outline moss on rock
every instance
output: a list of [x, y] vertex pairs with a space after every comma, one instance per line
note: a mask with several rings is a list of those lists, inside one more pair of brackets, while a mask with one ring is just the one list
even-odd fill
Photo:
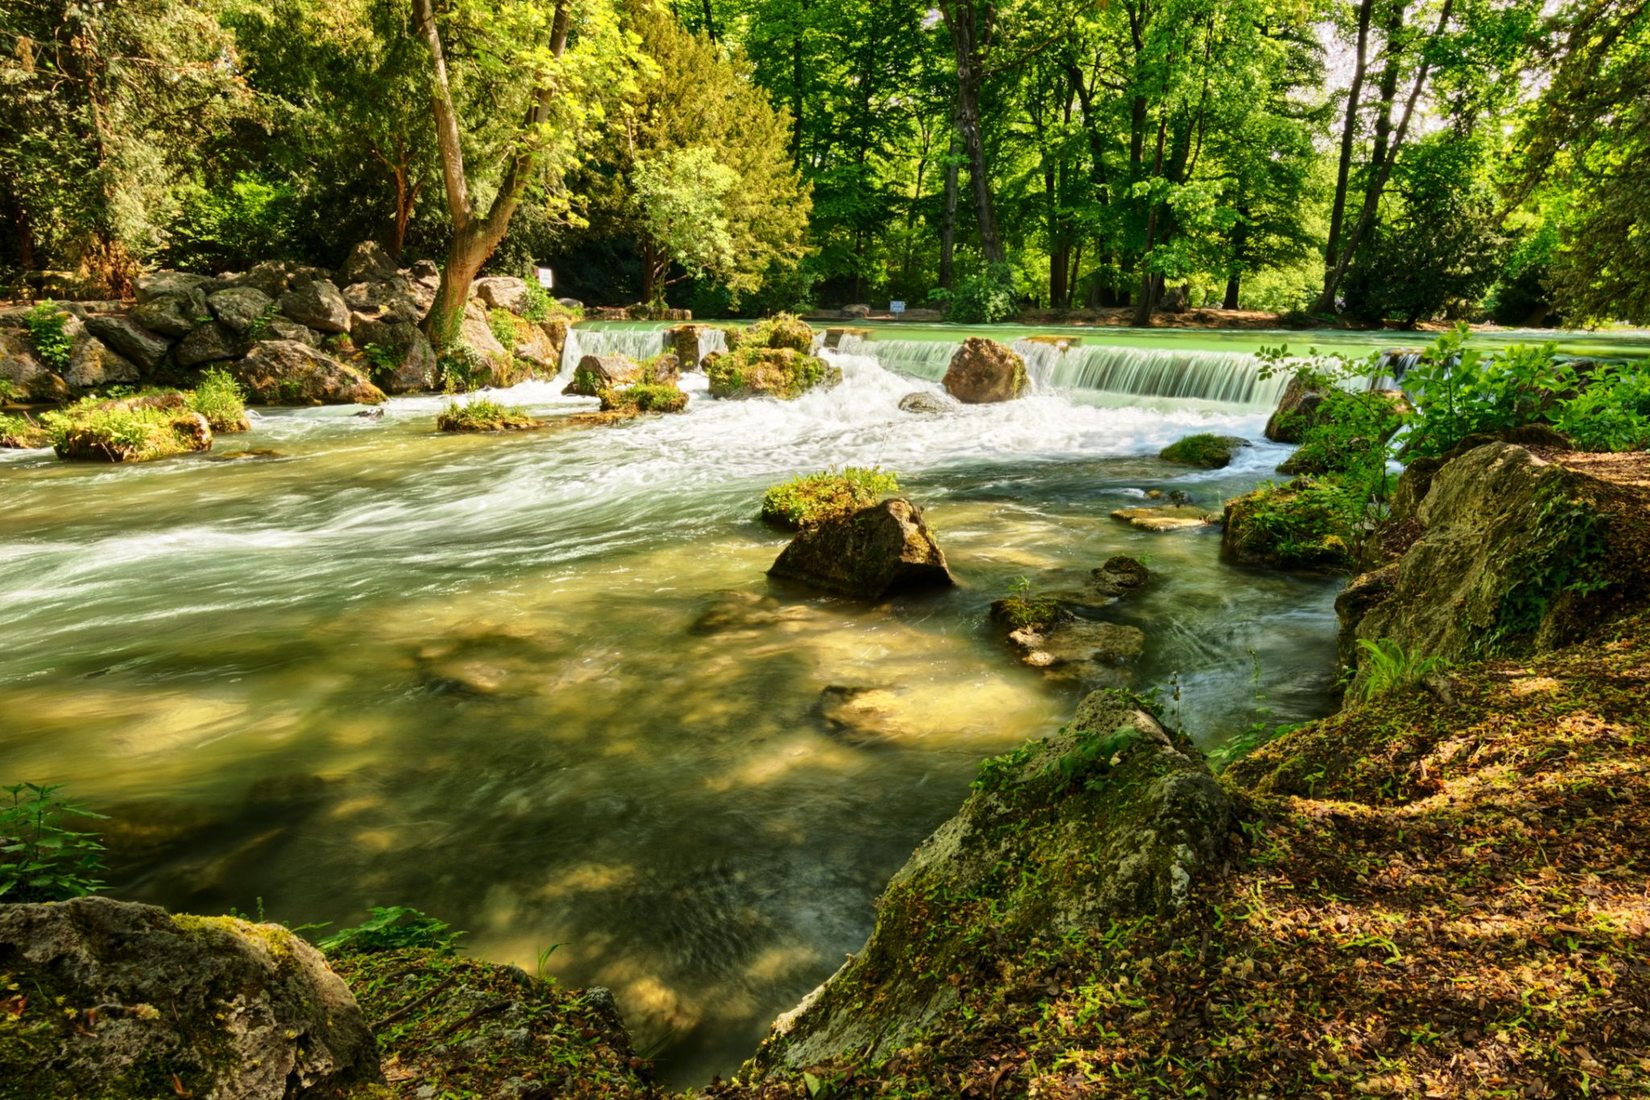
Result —
[[769, 488], [764, 494], [759, 518], [778, 527], [794, 531], [831, 519], [847, 515], [876, 503], [884, 497], [899, 491], [897, 475], [879, 468], [846, 467], [839, 471], [829, 470], [800, 476]]
[[1218, 435], [1209, 433], [1200, 433], [1185, 437], [1163, 449], [1159, 456], [1163, 461], [1207, 469], [1226, 468], [1241, 449], [1251, 446], [1248, 441], [1239, 437]]
[[438, 415], [436, 424], [439, 431], [453, 433], [474, 433], [536, 430], [545, 427], [546, 422], [529, 414], [520, 406], [507, 406], [485, 399], [473, 399], [468, 401], [448, 403]]
[[1222, 541], [1222, 557], [1231, 563], [1289, 570], [1351, 571], [1355, 563], [1356, 525], [1362, 512], [1336, 484], [1302, 477], [1283, 485], [1268, 484], [1226, 503]]

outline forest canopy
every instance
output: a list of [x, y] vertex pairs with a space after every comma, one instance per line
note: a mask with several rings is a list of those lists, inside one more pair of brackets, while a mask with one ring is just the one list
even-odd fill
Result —
[[684, 306], [708, 316], [900, 299], [965, 320], [998, 320], [1024, 309], [1127, 308], [1136, 322], [1188, 305], [1396, 323], [1465, 318], [1534, 325], [1650, 320], [1650, 11], [1642, 0], [982, 0], [126, 0], [120, 4], [17, 0], [0, 10], [0, 283], [16, 296], [74, 280], [88, 292], [123, 294], [147, 267], [235, 270], [270, 257], [336, 264], [356, 241], [375, 238], [404, 259], [433, 258], [453, 277], [552, 266], [559, 292], [597, 302]]

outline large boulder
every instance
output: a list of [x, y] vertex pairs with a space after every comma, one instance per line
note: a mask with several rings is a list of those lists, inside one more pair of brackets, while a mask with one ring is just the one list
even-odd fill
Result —
[[373, 381], [391, 395], [429, 389], [434, 385], [438, 374], [437, 358], [430, 343], [418, 326], [409, 321], [364, 320], [355, 325], [352, 338], [373, 365]]
[[490, 325], [486, 310], [475, 299], [466, 304], [462, 320], [459, 341], [476, 354], [488, 358], [508, 357], [511, 353], [500, 341]]
[[1229, 436], [1207, 433], [1200, 433], [1185, 437], [1164, 448], [1158, 455], [1163, 461], [1206, 469], [1219, 469], [1229, 465], [1241, 450], [1250, 446], [1249, 442], [1241, 437]]
[[129, 316], [118, 314], [89, 316], [85, 322], [87, 331], [121, 356], [132, 361], [145, 371], [154, 370], [170, 348], [170, 341], [140, 326]]
[[167, 337], [177, 338], [186, 336], [206, 320], [210, 320], [205, 289], [194, 283], [185, 284], [166, 281], [157, 286], [175, 288], [164, 293], [157, 291], [145, 297], [140, 289], [138, 302], [131, 314], [132, 321], [143, 328]]
[[203, 299], [207, 291], [218, 288], [218, 279], [179, 271], [162, 270], [138, 276], [135, 285], [136, 300], [140, 304], [166, 297], [193, 297], [198, 292]]
[[1329, 392], [1329, 385], [1314, 381], [1297, 374], [1290, 378], [1264, 430], [1265, 437], [1274, 442], [1298, 444], [1303, 441], [1307, 433], [1321, 421], [1321, 409]]
[[195, 329], [182, 339], [173, 349], [173, 358], [179, 367], [190, 368], [213, 362], [236, 358], [245, 352], [245, 343], [241, 337], [220, 323], [212, 321]]
[[646, 383], [674, 384], [678, 376], [677, 364], [674, 356], [666, 354], [645, 362], [639, 362], [624, 356], [611, 355], [607, 356], [587, 355], [582, 357], [574, 372], [572, 380], [563, 390], [564, 395], [599, 397], [603, 392], [622, 388], [639, 382]]
[[1029, 380], [1023, 359], [1009, 347], [982, 337], [969, 337], [954, 354], [943, 380], [944, 389], [959, 401], [972, 404], [1001, 402], [1018, 398], [1029, 388]]
[[1236, 851], [1237, 817], [1232, 802], [1187, 737], [1167, 730], [1132, 697], [1109, 689], [1085, 697], [1071, 723], [1055, 735], [984, 763], [963, 808], [923, 842], [878, 900], [876, 926], [865, 946], [794, 1010], [780, 1018], [755, 1059], [755, 1071], [794, 1069], [839, 1059], [864, 1066], [907, 1044], [958, 1000], [960, 987], [1019, 969], [1020, 953], [1032, 940], [1058, 943], [1061, 937], [1121, 922], [1166, 920], [1187, 904], [1194, 890], [1224, 870]]
[[49, 369], [40, 362], [27, 336], [22, 333], [0, 330], [0, 382], [8, 386], [16, 399], [31, 402], [64, 401], [69, 395], [68, 385], [62, 377]]
[[522, 278], [503, 276], [490, 276], [475, 280], [472, 284], [471, 293], [490, 308], [500, 308], [519, 314], [524, 307], [528, 291], [528, 284]]
[[385, 281], [398, 274], [398, 265], [388, 249], [376, 241], [369, 240], [358, 243], [351, 251], [336, 273], [338, 282], [345, 284]]
[[784, 400], [792, 400], [815, 388], [828, 388], [839, 383], [842, 377], [841, 370], [820, 357], [798, 351], [791, 347], [741, 346], [730, 354], [710, 354], [703, 360], [710, 396], [722, 398], [772, 397]]
[[770, 576], [799, 581], [816, 588], [861, 599], [876, 600], [896, 592], [952, 586], [954, 582], [943, 553], [922, 518], [921, 509], [905, 498], [892, 498], [853, 513], [825, 521], [799, 532], [770, 568]]
[[207, 307], [218, 322], [237, 335], [244, 335], [274, 310], [274, 300], [262, 291], [252, 286], [238, 286], [216, 291], [207, 297]]
[[1650, 593], [1650, 561], [1641, 548], [1650, 544], [1650, 522], [1641, 493], [1612, 473], [1619, 456], [1574, 454], [1545, 459], [1521, 446], [1493, 441], [1454, 457], [1437, 470], [1412, 516], [1421, 529], [1396, 562], [1353, 586], [1339, 604], [1343, 654], [1357, 657], [1360, 641], [1398, 649], [1408, 656], [1458, 662], [1481, 657], [1547, 651], [1577, 640], [1599, 625], [1641, 604]]
[[64, 377], [71, 389], [84, 390], [119, 384], [130, 384], [140, 380], [142, 374], [134, 363], [115, 352], [100, 340], [83, 329], [73, 341], [70, 363]]
[[316, 349], [295, 341], [270, 340], [258, 343], [246, 357], [232, 366], [231, 371], [246, 389], [250, 400], [255, 403], [270, 405], [334, 404], [380, 404], [384, 399], [383, 392], [354, 367]]
[[347, 333], [351, 323], [351, 311], [341, 292], [329, 280], [317, 278], [300, 284], [282, 293], [279, 298], [279, 309], [284, 316], [309, 328], [325, 333]]
[[234, 280], [235, 284], [254, 287], [273, 299], [280, 299], [286, 292], [300, 289], [315, 281], [330, 279], [329, 273], [323, 269], [287, 260], [262, 261]]
[[0, 1013], [0, 1076], [6, 1096], [22, 1100], [57, 1100], [68, 1097], [214, 1097], [223, 1100], [291, 1100], [336, 1096], [344, 1087], [379, 1079], [378, 1056], [372, 1033], [348, 988], [315, 949], [283, 927], [234, 919], [173, 916], [156, 907], [88, 897], [61, 903], [0, 906]]
[[415, 322], [421, 319], [425, 311], [416, 299], [411, 281], [397, 272], [381, 280], [356, 282], [346, 285], [341, 292], [354, 317], [351, 330], [363, 317], [394, 322]]

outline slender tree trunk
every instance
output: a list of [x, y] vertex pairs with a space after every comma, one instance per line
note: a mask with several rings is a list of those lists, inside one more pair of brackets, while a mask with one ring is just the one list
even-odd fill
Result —
[[984, 27], [977, 15], [975, 0], [948, 0], [940, 6], [953, 41], [958, 86], [957, 119], [970, 167], [971, 185], [983, 254], [988, 264], [1000, 264], [1007, 260], [997, 224], [982, 130], [980, 98], [984, 80], [982, 58], [983, 44], [989, 38], [991, 5], [984, 5]]
[[[524, 139], [517, 144], [494, 199], [484, 216], [475, 211], [470, 195], [460, 139], [460, 124], [451, 94], [445, 55], [434, 13], [433, 0], [412, 0], [414, 21], [427, 46], [432, 58], [432, 111], [435, 118], [439, 157], [454, 234], [432, 306], [422, 325], [434, 348], [441, 352], [458, 339], [473, 280], [503, 238], [531, 178], [538, 169], [541, 153], [535, 128], [545, 123], [556, 88], [548, 82], [538, 87], [524, 123]], [[556, 0], [549, 45], [554, 56], [560, 59], [565, 49], [570, 22], [570, 0]]]
[[702, 7], [706, 33], [713, 44], [718, 40], [712, 7], [711, 0], [703, 0]]
[[1222, 306], [1223, 310], [1232, 311], [1239, 310], [1241, 273], [1234, 270], [1228, 277]]
[[960, 166], [956, 132], [953, 128], [948, 149], [945, 177], [943, 214], [942, 214], [939, 268], [939, 285], [948, 290], [954, 289], [954, 261], [957, 213], [959, 201]]
[[[1137, 327], [1150, 327], [1152, 314], [1161, 282], [1155, 278], [1150, 268], [1150, 261], [1156, 241], [1159, 208], [1160, 204], [1153, 201], [1148, 215], [1144, 247], [1141, 258], [1141, 291], [1131, 323]], [[1162, 171], [1167, 128], [1167, 120], [1165, 116], [1159, 123], [1153, 169], [1154, 177]]]
[[791, 150], [793, 162], [800, 164], [804, 116], [804, 36], [809, 4], [808, 0], [801, 0], [802, 20], [795, 29], [792, 45], [792, 104], [793, 124]]
[[[1360, 0], [1354, 71], [1349, 90], [1341, 137], [1335, 189], [1332, 204], [1330, 225], [1325, 247], [1324, 275], [1326, 286], [1337, 261], [1347, 201], [1352, 158], [1356, 135], [1360, 99], [1367, 68], [1367, 45], [1374, 0]], [[1329, 306], [1324, 308], [1322, 296], [1319, 303], [1320, 308], [1333, 309], [1333, 297], [1329, 294]]]

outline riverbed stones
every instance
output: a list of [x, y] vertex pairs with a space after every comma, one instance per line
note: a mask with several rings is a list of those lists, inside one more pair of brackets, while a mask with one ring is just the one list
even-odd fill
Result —
[[818, 589], [860, 599], [875, 600], [900, 592], [949, 587], [955, 584], [941, 549], [924, 522], [921, 510], [908, 499], [895, 497], [842, 517], [830, 519], [798, 532], [769, 570], [769, 576], [797, 581]]
[[335, 1095], [344, 1087], [379, 1079], [377, 1047], [353, 995], [315, 949], [283, 927], [224, 917], [173, 916], [156, 907], [85, 896], [61, 903], [0, 905], [0, 973], [8, 977], [13, 993], [0, 986], [0, 1077], [22, 1097], [114, 1096], [189, 1096], [247, 1100], [292, 1100]]
[[145, 371], [153, 370], [170, 349], [170, 341], [142, 327], [131, 318], [120, 314], [104, 314], [88, 317], [85, 322], [87, 331], [113, 350]]
[[379, 404], [385, 395], [357, 369], [307, 345], [294, 341], [271, 340], [258, 343], [248, 355], [230, 369], [246, 389], [251, 401], [265, 405], [340, 404]]
[[[1194, 891], [1220, 874], [1235, 858], [1238, 837], [1235, 807], [1188, 739], [1161, 726], [1138, 701], [1121, 691], [1100, 691], [1085, 697], [1072, 721], [1057, 734], [985, 763], [962, 810], [932, 834], [894, 877], [878, 901], [876, 926], [869, 940], [838, 972], [777, 1022], [756, 1057], [754, 1069], [810, 1066], [840, 1058], [867, 1065], [902, 1047], [956, 1002], [959, 986], [1019, 968], [1027, 942], [1105, 928], [1115, 920], [1165, 920], [1186, 906]], [[1029, 887], [1017, 868], [1036, 868], [1036, 887]]]
[[1023, 359], [1009, 347], [982, 337], [969, 337], [954, 353], [942, 383], [946, 392], [958, 400], [970, 404], [993, 403], [1017, 399], [1029, 388], [1029, 380]]
[[304, 282], [282, 293], [279, 298], [279, 309], [282, 314], [292, 320], [323, 333], [348, 333], [351, 322], [351, 311], [341, 292], [331, 281], [319, 278]]
[[689, 627], [689, 633], [697, 635], [714, 635], [728, 633], [746, 633], [783, 624], [799, 622], [809, 617], [809, 608], [799, 604], [786, 604], [771, 596], [737, 590], [719, 592], [711, 599]]
[[1201, 529], [1220, 522], [1220, 515], [1192, 504], [1173, 504], [1158, 506], [1142, 506], [1118, 509], [1111, 513], [1112, 517], [1138, 528], [1155, 533]]

